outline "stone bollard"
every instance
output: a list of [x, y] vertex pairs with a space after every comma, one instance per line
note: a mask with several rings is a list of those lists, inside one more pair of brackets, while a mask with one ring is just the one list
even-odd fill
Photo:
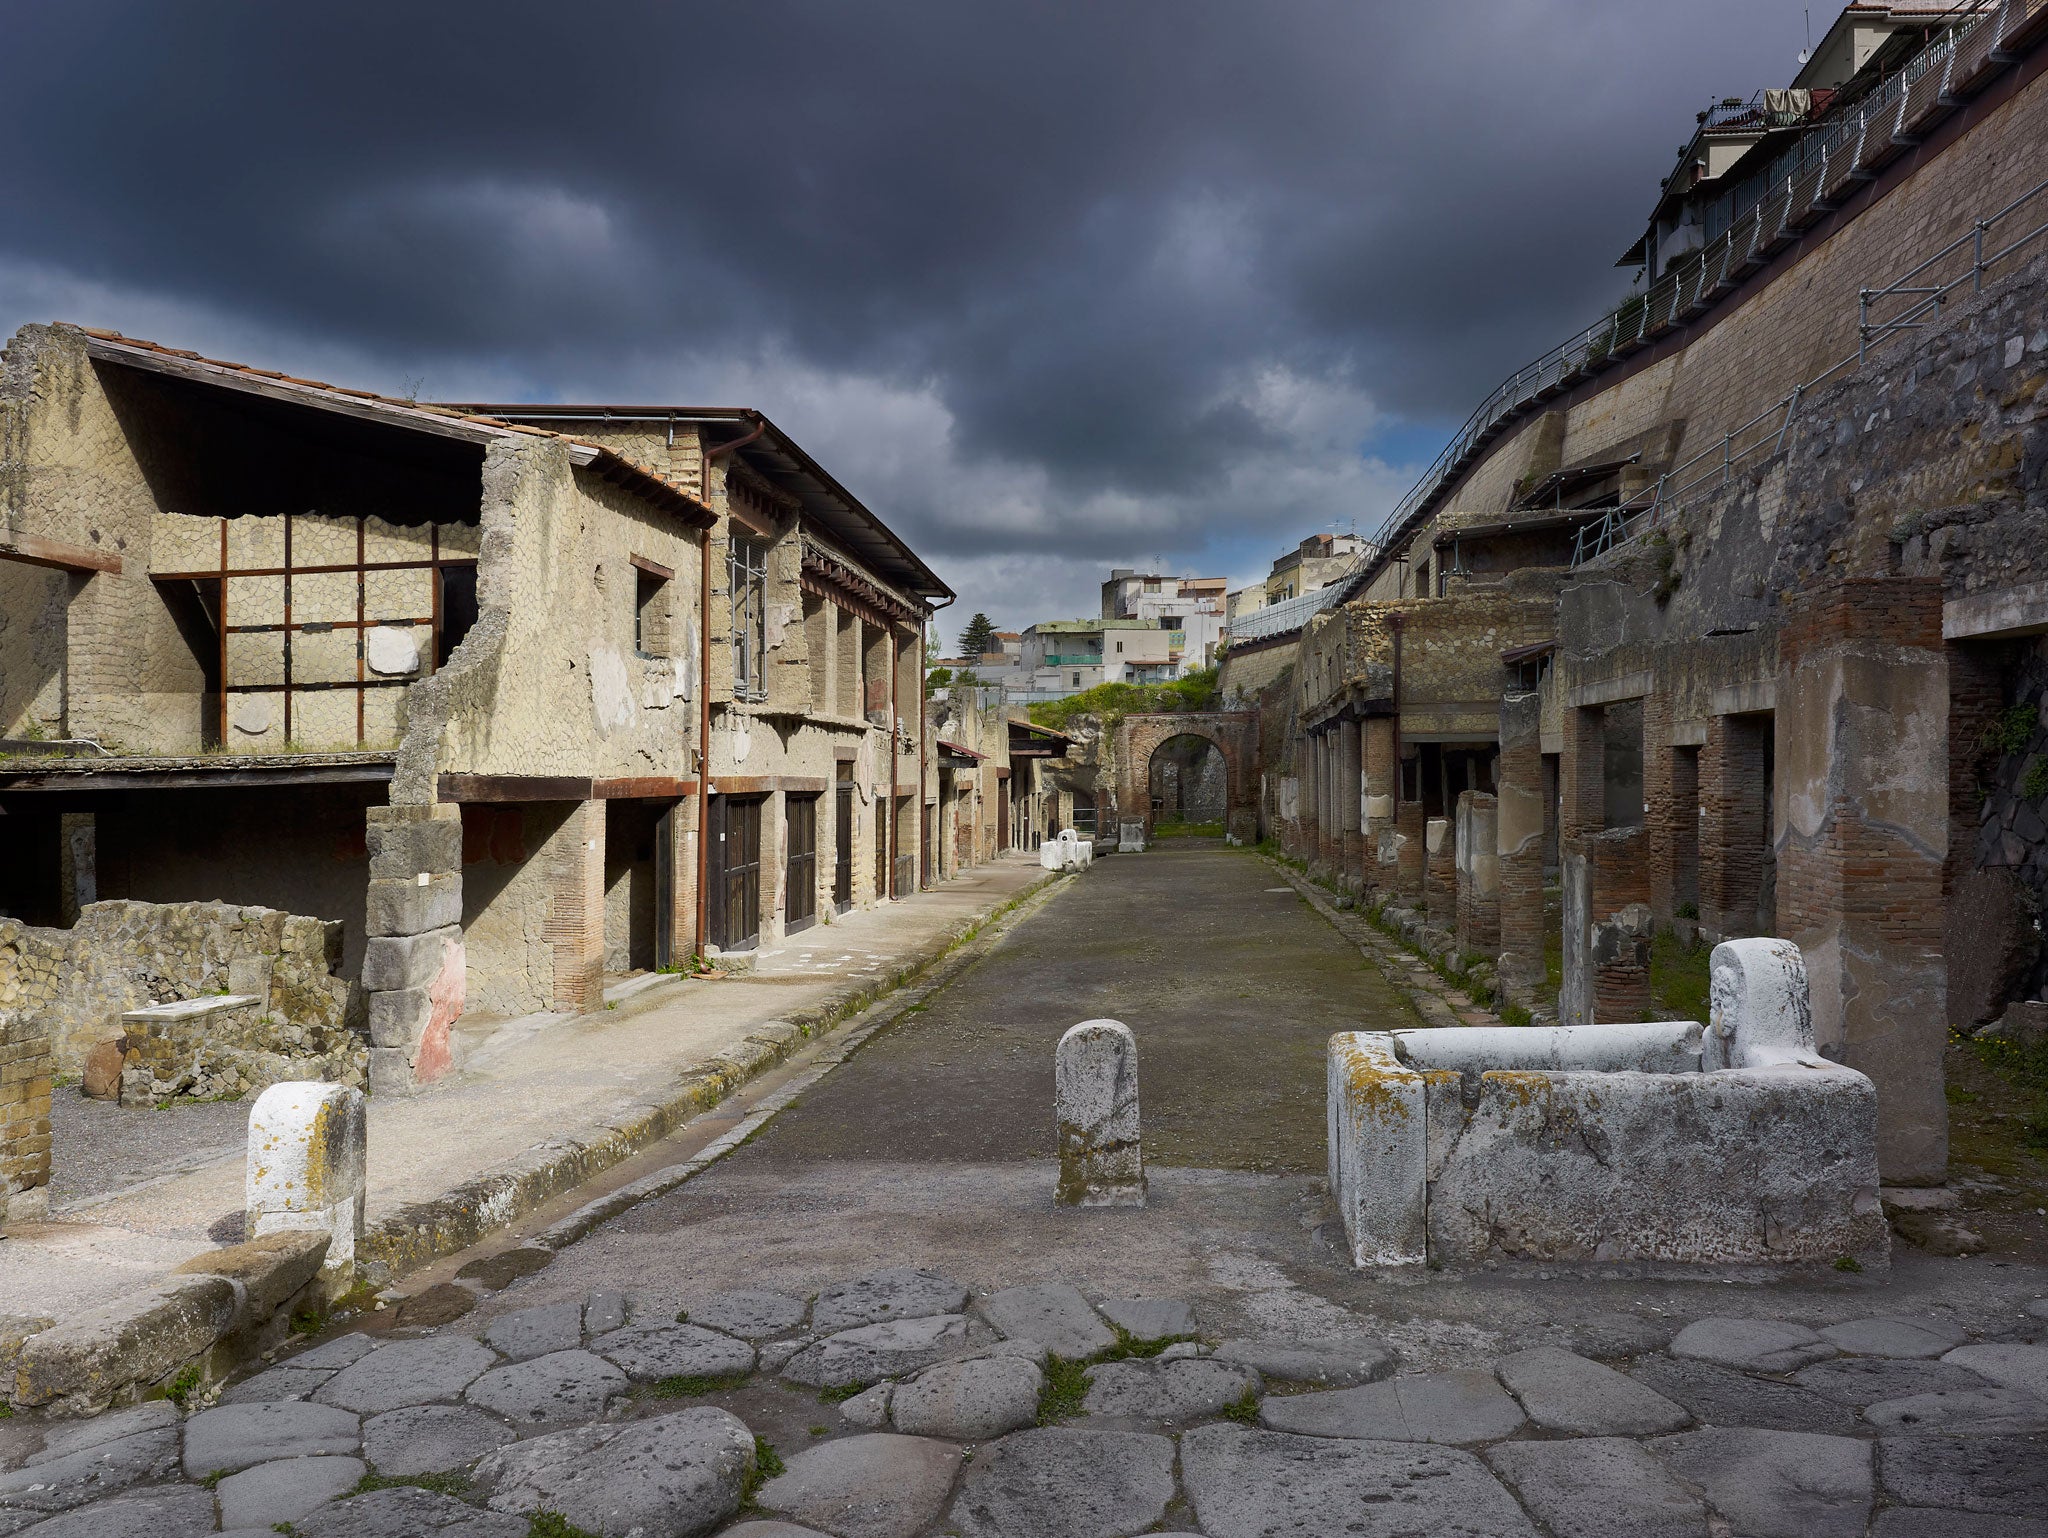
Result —
[[1039, 862], [1042, 869], [1056, 872], [1062, 869], [1062, 846], [1057, 837], [1043, 840], [1039, 849]]
[[1143, 1206], [1147, 1189], [1141, 1150], [1137, 1056], [1134, 1036], [1123, 1023], [1105, 1019], [1080, 1023], [1063, 1034], [1056, 1051], [1056, 1113], [1060, 1168], [1055, 1204], [1069, 1206]]
[[245, 1238], [253, 1239], [284, 1230], [316, 1230], [330, 1237], [321, 1277], [345, 1285], [353, 1271], [356, 1244], [366, 1225], [366, 1101], [362, 1092], [342, 1085], [314, 1082], [291, 1082], [270, 1086], [258, 1099], [250, 1117], [246, 1175]]
[[1118, 852], [1142, 852], [1146, 849], [1145, 832], [1145, 824], [1141, 821], [1120, 821], [1119, 832]]

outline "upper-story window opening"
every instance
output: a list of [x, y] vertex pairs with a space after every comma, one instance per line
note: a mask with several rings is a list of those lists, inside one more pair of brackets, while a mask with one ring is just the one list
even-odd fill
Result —
[[766, 699], [765, 649], [767, 545], [736, 537], [729, 542], [727, 562], [728, 587], [731, 599], [731, 637], [734, 672], [733, 692], [736, 699], [756, 701]]
[[669, 653], [668, 614], [669, 607], [668, 588], [673, 575], [672, 570], [635, 555], [631, 560], [635, 578], [635, 653], [642, 658], [664, 657]]

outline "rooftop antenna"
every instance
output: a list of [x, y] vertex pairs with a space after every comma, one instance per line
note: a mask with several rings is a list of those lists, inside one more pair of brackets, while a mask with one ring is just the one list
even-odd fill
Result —
[[1802, 67], [1809, 62], [1812, 54], [1810, 19], [1810, 8], [1803, 8], [1803, 16], [1805, 20], [1805, 45], [1797, 56], [1797, 61]]

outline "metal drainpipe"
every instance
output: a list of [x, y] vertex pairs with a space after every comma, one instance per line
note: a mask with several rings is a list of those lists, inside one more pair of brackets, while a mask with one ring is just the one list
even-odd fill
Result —
[[[708, 937], [708, 809], [711, 781], [709, 736], [711, 715], [709, 668], [711, 651], [710, 606], [712, 530], [706, 529], [701, 546], [700, 593], [699, 763], [696, 932], [696, 956], [704, 958]], [[702, 454], [707, 468], [704, 490], [709, 495], [708, 463], [762, 437], [768, 429], [765, 420], [750, 433], [715, 446]], [[674, 416], [669, 417], [669, 429], [672, 444]]]
[[[925, 653], [925, 627], [920, 625], [918, 645], [918, 665], [920, 712], [918, 724], [919, 764], [919, 779], [917, 795], [917, 810], [920, 847], [919, 868], [921, 874], [925, 868], [923, 805], [924, 782], [926, 773], [926, 742], [927, 734], [924, 711], [924, 683], [927, 660]], [[927, 618], [935, 621], [937, 613], [957, 601], [957, 595], [951, 595], [942, 603], [932, 605]], [[939, 875], [937, 850], [932, 850], [930, 864], [935, 881]], [[938, 822], [943, 798], [935, 798], [934, 823]], [[931, 833], [936, 840], [939, 830], [935, 825]]]
[[701, 543], [700, 584], [700, 637], [698, 807], [696, 937], [696, 956], [703, 959], [707, 944], [708, 896], [708, 807], [711, 781], [709, 732], [711, 716], [709, 680], [710, 642], [710, 591], [712, 571], [711, 546], [712, 529], [705, 529]]

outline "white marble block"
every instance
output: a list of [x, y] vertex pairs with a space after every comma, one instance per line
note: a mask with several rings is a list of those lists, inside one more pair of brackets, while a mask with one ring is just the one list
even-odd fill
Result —
[[246, 1237], [252, 1239], [279, 1231], [317, 1230], [330, 1236], [322, 1275], [353, 1268], [357, 1240], [364, 1231], [366, 1203], [366, 1100], [360, 1090], [324, 1082], [286, 1082], [266, 1088], [250, 1114], [246, 1174]]
[[1147, 1192], [1141, 1151], [1137, 1055], [1134, 1037], [1128, 1027], [1114, 1020], [1094, 1020], [1075, 1025], [1064, 1034], [1056, 1049], [1056, 1114], [1060, 1164], [1056, 1203], [1070, 1206], [1143, 1206]]

